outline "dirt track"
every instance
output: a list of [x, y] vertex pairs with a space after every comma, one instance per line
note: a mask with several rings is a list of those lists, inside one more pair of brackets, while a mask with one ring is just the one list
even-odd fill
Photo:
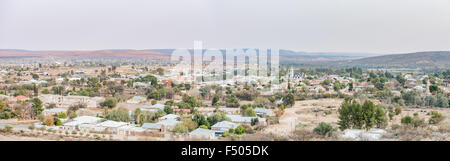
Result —
[[[321, 122], [336, 124], [338, 120], [336, 110], [341, 104], [343, 100], [341, 99], [319, 99], [321, 100], [316, 100], [296, 101], [295, 105], [291, 108], [285, 109], [285, 113], [279, 118], [279, 124], [272, 125], [264, 129], [263, 133], [276, 135], [281, 136], [286, 136], [295, 130], [296, 126], [300, 124], [304, 128], [312, 129]], [[332, 114], [325, 115], [325, 111], [330, 111]], [[333, 108], [327, 108], [331, 106]]]

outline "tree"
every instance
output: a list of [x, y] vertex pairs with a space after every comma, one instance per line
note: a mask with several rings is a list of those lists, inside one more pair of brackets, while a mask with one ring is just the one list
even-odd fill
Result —
[[252, 109], [254, 108], [249, 108], [245, 109], [245, 113], [244, 111], [245, 116], [253, 117], [257, 115], [256, 114], [254, 110]]
[[344, 102], [338, 110], [339, 115], [339, 119], [338, 124], [340, 129], [342, 130], [350, 128], [360, 129], [362, 128], [367, 130], [371, 128], [376, 125], [376, 126], [381, 128], [385, 127], [387, 122], [386, 113], [383, 106], [377, 106], [376, 108], [372, 101], [366, 100], [362, 106], [358, 103], [354, 102], [351, 103], [347, 101]]
[[39, 75], [37, 74], [32, 74], [32, 78], [36, 80], [40, 79], [39, 78]]
[[110, 109], [115, 107], [117, 104], [117, 99], [115, 98], [106, 98], [105, 101], [101, 102], [100, 105], [102, 107], [106, 107], [110, 108]]
[[173, 111], [172, 107], [171, 107], [167, 105], [164, 107], [164, 112], [168, 114], [172, 114], [173, 112]]
[[54, 117], [52, 116], [46, 116], [44, 120], [44, 124], [47, 126], [53, 126], [54, 124]]
[[32, 118], [35, 118], [42, 113], [43, 109], [42, 107], [43, 105], [42, 106], [42, 101], [38, 98], [33, 98], [32, 103]]
[[191, 89], [191, 85], [189, 84], [185, 84], [185, 86], [184, 84], [185, 90], [190, 90]]
[[212, 100], [212, 105], [215, 106], [217, 105], [219, 101], [219, 97], [216, 95], [215, 94]]
[[236, 127], [235, 131], [234, 129], [235, 134], [236, 134], [240, 135], [245, 133], [245, 129], [242, 125], [238, 125], [240, 126]]
[[395, 109], [395, 115], [397, 115], [401, 114], [402, 110], [403, 109], [399, 106], [398, 105]]
[[187, 128], [186, 126], [182, 124], [179, 124], [175, 125], [175, 126], [172, 131], [173, 131], [173, 133], [177, 134], [181, 134], [189, 132], [188, 126]]
[[291, 93], [290, 93], [286, 95], [283, 100], [283, 104], [286, 106], [290, 107], [294, 105], [295, 104], [294, 95]]
[[57, 126], [62, 126], [63, 125], [62, 121], [58, 118], [54, 117], [54, 125]]
[[251, 126], [252, 126], [256, 125], [259, 121], [259, 119], [257, 118], [252, 118], [251, 121]]
[[375, 123], [377, 128], [385, 128], [387, 125], [388, 121], [386, 117], [386, 111], [384, 107], [382, 106], [376, 106], [375, 117]]
[[136, 110], [135, 108], [134, 114], [134, 118], [137, 124], [141, 124], [141, 120], [140, 119], [142, 112], [143, 111], [139, 108], [137, 108]]
[[160, 68], [157, 68], [156, 70], [158, 73], [158, 75], [164, 75], [164, 69]]
[[158, 102], [156, 100], [152, 100], [151, 103], [153, 105], [154, 105]]
[[217, 112], [208, 117], [207, 119], [210, 125], [213, 125], [217, 123], [217, 122], [226, 121], [224, 120], [230, 121], [230, 120], [227, 116], [226, 118], [226, 114], [224, 112], [218, 111], [220, 112]]
[[439, 87], [435, 84], [433, 84], [429, 86], [429, 90], [431, 94], [432, 92], [434, 94], [439, 91]]
[[187, 127], [189, 131], [195, 130], [197, 128], [197, 124], [190, 118], [184, 118], [182, 119], [183, 125]]
[[118, 108], [120, 109], [110, 111], [105, 115], [105, 119], [110, 120], [116, 121], [127, 122], [130, 120], [130, 116], [128, 110], [124, 108]]
[[204, 125], [208, 127], [210, 126], [209, 122], [207, 120], [204, 115], [200, 114], [195, 114], [192, 120], [197, 123], [198, 126]]
[[313, 129], [313, 132], [323, 136], [327, 135], [330, 136], [334, 130], [332, 126], [329, 124], [322, 122], [320, 123], [319, 124], [319, 125]]

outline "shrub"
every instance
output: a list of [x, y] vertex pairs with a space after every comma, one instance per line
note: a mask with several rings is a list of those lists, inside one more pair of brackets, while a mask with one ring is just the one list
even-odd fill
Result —
[[395, 109], [395, 115], [399, 115], [402, 111], [402, 108], [399, 106], [398, 105]]
[[4, 128], [5, 132], [9, 132], [7, 133], [12, 132], [13, 127], [6, 125]]
[[414, 119], [410, 116], [406, 116], [402, 118], [401, 121], [402, 124], [411, 124], [413, 120]]
[[224, 131], [222, 135], [223, 137], [227, 137], [228, 136], [228, 132], [226, 131]]
[[199, 128], [207, 129], [209, 128], [205, 125], [200, 125]]
[[237, 126], [235, 130], [234, 130], [236, 134], [241, 135], [239, 134], [244, 134], [245, 132], [245, 128], [243, 126], [239, 125], [238, 128]]
[[423, 118], [420, 118], [417, 116], [413, 118], [412, 123], [413, 127], [421, 127], [425, 125], [425, 122]]
[[252, 118], [251, 120], [251, 124], [252, 126], [256, 125], [259, 121], [259, 119], [257, 118]]
[[176, 135], [177, 134], [187, 133], [189, 129], [184, 125], [182, 124], [178, 124], [174, 127], [173, 131]]
[[104, 107], [113, 108], [117, 105], [117, 99], [115, 98], [106, 98], [105, 101], [101, 102], [100, 105], [100, 106]]
[[231, 134], [234, 133], [234, 129], [232, 128], [231, 128], [227, 131]]
[[444, 114], [442, 114], [437, 111], [431, 111], [431, 116], [429, 120], [429, 124], [437, 124], [444, 120], [446, 118], [442, 115]]
[[319, 124], [319, 125], [313, 129], [314, 132], [318, 134], [323, 136], [328, 135], [329, 137], [334, 130], [333, 127], [329, 124], [322, 122], [320, 123]]

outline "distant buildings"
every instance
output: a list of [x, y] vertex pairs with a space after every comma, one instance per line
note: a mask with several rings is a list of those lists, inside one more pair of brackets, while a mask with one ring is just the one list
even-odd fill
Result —
[[57, 107], [68, 107], [72, 105], [79, 104], [86, 104], [88, 108], [93, 108], [98, 107], [100, 102], [104, 101], [104, 98], [102, 97], [97, 97], [77, 96], [65, 96], [46, 94], [40, 94], [38, 98], [45, 104], [56, 104]]

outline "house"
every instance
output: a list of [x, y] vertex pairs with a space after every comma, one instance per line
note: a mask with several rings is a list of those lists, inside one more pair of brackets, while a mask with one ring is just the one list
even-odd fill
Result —
[[18, 101], [24, 101], [29, 99], [31, 98], [21, 95], [14, 97], [13, 100]]
[[264, 116], [275, 116], [275, 114], [272, 109], [260, 108], [255, 108], [254, 110], [257, 115]]
[[156, 104], [151, 106], [151, 108], [155, 109], [159, 109], [163, 110], [165, 106], [164, 104], [158, 103]]
[[144, 123], [141, 127], [145, 129], [147, 129], [153, 131], [158, 131], [160, 132], [162, 128], [162, 124], [156, 123]]
[[257, 118], [258, 120], [258, 124], [266, 125], [265, 124], [266, 120], [265, 118], [255, 117], [247, 117], [239, 115], [225, 115], [232, 120], [231, 121], [231, 122], [238, 123], [251, 123], [251, 120]]
[[198, 128], [189, 133], [189, 137], [192, 139], [207, 140], [212, 140], [216, 138], [215, 133], [213, 130], [211, 130], [200, 128]]
[[172, 129], [178, 124], [183, 122], [172, 119], [166, 119], [168, 120], [164, 120], [157, 123], [160, 124], [161, 124], [161, 131], [172, 131]]
[[230, 129], [234, 129], [238, 127], [239, 125], [235, 123], [227, 121], [222, 121], [217, 123], [212, 126], [211, 125], [211, 130], [215, 131], [216, 134], [223, 134], [224, 131], [228, 131]]
[[128, 102], [126, 103], [137, 104], [142, 103], [146, 101], [148, 99], [145, 97], [139, 96], [135, 96], [130, 99], [126, 101]]
[[61, 113], [66, 113], [67, 111], [67, 109], [58, 108], [54, 108], [52, 109], [45, 109], [42, 113], [44, 116], [49, 115], [53, 115]]
[[71, 105], [80, 104], [86, 104], [88, 108], [94, 108], [99, 106], [100, 102], [104, 101], [104, 98], [102, 97], [97, 97], [77, 96], [64, 96], [48, 94], [40, 94], [38, 98], [42, 101], [44, 105], [52, 104], [52, 103], [57, 105], [59, 107], [70, 107]]
[[66, 123], [65, 122], [62, 128], [66, 130], [72, 130], [79, 129], [79, 126], [85, 124], [95, 124], [101, 122], [102, 118], [90, 116], [79, 116], [81, 117], [77, 117]]
[[137, 127], [133, 125], [125, 125], [127, 126], [122, 126], [117, 129], [117, 134], [122, 135], [136, 135], [140, 133], [143, 133], [147, 130], [141, 127]]
[[137, 87], [147, 87], [151, 86], [151, 82], [146, 83], [140, 82], [136, 82], [132, 84], [134, 85], [132, 86]]
[[180, 117], [177, 115], [173, 114], [170, 114], [163, 116], [159, 119], [162, 120], [170, 120], [168, 119], [178, 120]]
[[118, 134], [119, 132], [119, 128], [125, 126], [129, 124], [125, 122], [111, 121], [113, 120], [108, 120], [103, 122], [102, 122], [98, 124], [97, 125], [97, 126], [105, 128], [105, 131]]

